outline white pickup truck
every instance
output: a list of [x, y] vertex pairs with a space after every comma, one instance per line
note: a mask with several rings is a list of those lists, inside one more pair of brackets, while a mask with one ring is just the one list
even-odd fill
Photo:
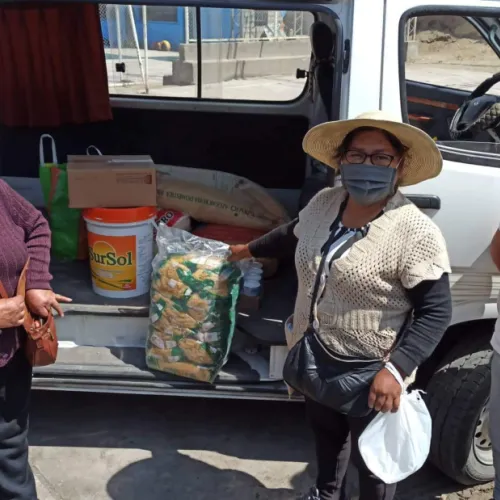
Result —
[[[270, 190], [294, 215], [319, 188], [333, 182], [331, 174], [303, 154], [300, 140], [311, 126], [323, 121], [349, 118], [369, 110], [382, 109], [426, 130], [438, 143], [445, 160], [443, 174], [404, 192], [441, 227], [447, 242], [453, 270], [451, 279], [454, 304], [452, 325], [430, 360], [418, 371], [417, 384], [426, 391], [434, 428], [431, 459], [442, 471], [463, 484], [485, 482], [493, 478], [491, 443], [488, 432], [488, 403], [491, 349], [489, 342], [497, 313], [496, 304], [500, 281], [487, 249], [500, 220], [500, 100], [494, 85], [500, 77], [491, 78], [500, 68], [500, 0], [372, 0], [292, 1], [188, 0], [186, 4], [164, 7], [152, 0], [147, 10], [156, 23], [165, 22], [167, 44], [154, 38], [153, 24], [149, 33], [150, 43], [172, 48], [172, 52], [144, 50], [150, 82], [144, 88], [134, 44], [130, 45], [131, 17], [120, 17], [120, 6], [100, 5], [114, 119], [110, 122], [52, 129], [61, 156], [81, 153], [91, 143], [107, 154], [150, 154], [157, 163], [229, 171], [249, 178]], [[149, 371], [144, 362], [144, 346], [148, 323], [148, 297], [117, 301], [98, 297], [92, 292], [88, 264], [53, 262], [54, 289], [75, 299], [58, 325], [60, 351], [58, 363], [35, 371], [34, 386], [41, 389], [97, 392], [281, 400], [289, 399], [284, 384], [270, 373], [270, 360], [274, 347], [285, 345], [283, 322], [292, 310], [296, 286], [293, 265], [283, 262], [277, 275], [266, 283], [262, 310], [250, 315], [240, 314], [231, 355], [214, 386]], [[47, 130], [0, 128], [0, 173], [12, 186], [38, 206], [43, 204], [37, 179], [39, 136]], [[175, 85], [190, 71], [174, 72], [194, 67], [194, 81]], [[228, 48], [261, 47], [254, 55], [236, 50], [228, 55]], [[209, 23], [221, 35], [203, 38]], [[275, 25], [255, 30], [255, 18]], [[146, 12], [136, 0], [128, 0], [135, 10]], [[239, 68], [231, 78], [229, 68]], [[279, 29], [285, 13], [287, 24]]]

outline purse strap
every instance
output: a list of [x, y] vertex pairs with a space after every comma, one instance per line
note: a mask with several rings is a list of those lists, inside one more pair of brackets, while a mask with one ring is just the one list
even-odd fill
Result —
[[26, 293], [27, 272], [28, 272], [29, 267], [30, 263], [30, 258], [28, 257], [27, 261], [20, 275], [17, 287], [17, 295], [21, 295], [21, 296], [25, 297]]
[[[27, 273], [29, 266], [30, 260], [29, 257], [20, 275], [16, 291], [16, 295], [20, 295], [24, 297], [26, 293], [26, 285]], [[0, 299], [6, 299], [10, 298], [5, 288], [4, 284], [0, 281]]]
[[[322, 248], [322, 257], [315, 279], [311, 302], [309, 318], [309, 329], [314, 330], [315, 312], [315, 308], [319, 293], [319, 289], [321, 284], [321, 279], [331, 245], [342, 235], [338, 236], [335, 228], [334, 227], [326, 243]], [[336, 249], [331, 259], [333, 261], [341, 257], [348, 249], [352, 247], [355, 242], [363, 238], [362, 232], [358, 230]]]
[[[321, 248], [321, 262], [315, 277], [309, 315], [309, 326], [308, 330], [314, 329], [313, 326], [315, 317], [314, 310], [318, 296], [320, 284], [321, 284], [321, 277], [324, 267], [330, 246], [337, 237], [337, 229], [341, 220], [348, 201], [348, 195], [341, 204], [337, 215], [330, 227], [330, 235], [328, 239]], [[332, 259], [336, 258], [337, 251]]]
[[[331, 226], [331, 233], [327, 241], [323, 246], [321, 250], [322, 258], [315, 279], [310, 308], [308, 331], [314, 333], [315, 312], [315, 308], [318, 297], [322, 274], [325, 267], [330, 247], [342, 234], [338, 235], [336, 230], [341, 219], [345, 203], [341, 207], [339, 214]], [[332, 262], [340, 257], [358, 241], [364, 237], [362, 230], [357, 230], [354, 234], [345, 241], [334, 253], [330, 261]], [[411, 323], [412, 313], [410, 312], [406, 318], [404, 323], [392, 345], [383, 358], [387, 358], [401, 343], [407, 329]]]
[[[37, 325], [34, 318], [26, 307], [24, 328], [32, 340], [37, 340], [44, 336], [47, 330], [51, 329], [55, 331], [54, 325], [54, 321], [52, 312], [49, 312], [48, 316], [45, 320], [37, 319], [36, 321], [41, 324]], [[29, 268], [30, 260], [29, 257], [20, 275], [17, 288], [16, 294], [24, 297], [26, 293], [26, 289], [27, 273]], [[0, 280], [0, 298], [8, 300], [9, 296], [2, 282]]]
[[9, 296], [2, 282], [0, 280], [0, 298], [3, 299], [8, 299], [9, 297]]

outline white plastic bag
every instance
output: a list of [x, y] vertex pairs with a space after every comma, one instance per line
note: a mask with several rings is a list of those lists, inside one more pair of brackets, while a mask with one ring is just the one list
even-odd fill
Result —
[[424, 464], [428, 456], [430, 448], [432, 428], [431, 417], [419, 391], [406, 392], [403, 380], [399, 373], [392, 365], [388, 363], [387, 367], [398, 380], [403, 388], [399, 410], [395, 413], [379, 413], [362, 433], [358, 441], [360, 453], [369, 470], [387, 484], [392, 484], [403, 480], [419, 470]]

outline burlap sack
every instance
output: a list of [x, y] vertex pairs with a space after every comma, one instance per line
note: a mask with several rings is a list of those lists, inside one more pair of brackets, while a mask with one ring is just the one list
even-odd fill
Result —
[[159, 207], [181, 211], [186, 213], [196, 220], [204, 222], [267, 230], [271, 229], [289, 220], [285, 208], [278, 202], [264, 189], [258, 185], [244, 178], [229, 173], [183, 167], [157, 165], [157, 203]]

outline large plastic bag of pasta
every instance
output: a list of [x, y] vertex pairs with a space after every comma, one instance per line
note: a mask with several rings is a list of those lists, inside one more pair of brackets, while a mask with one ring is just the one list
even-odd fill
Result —
[[160, 224], [157, 235], [158, 253], [153, 262], [149, 333], [146, 348], [146, 361], [149, 368], [205, 382], [213, 382], [228, 358], [235, 327], [236, 307], [239, 291], [240, 270], [228, 261], [229, 246], [223, 243], [198, 237], [185, 231]]

